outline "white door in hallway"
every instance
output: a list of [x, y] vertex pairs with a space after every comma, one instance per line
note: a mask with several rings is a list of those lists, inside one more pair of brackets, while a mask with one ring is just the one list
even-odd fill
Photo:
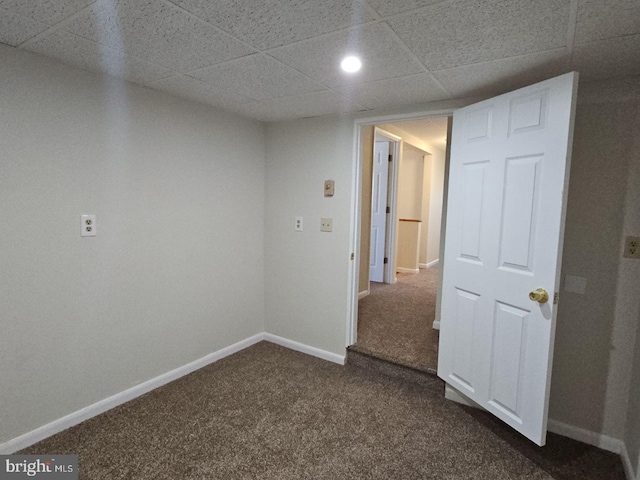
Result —
[[371, 229], [370, 276], [370, 281], [377, 282], [383, 282], [384, 272], [385, 240], [386, 236], [387, 208], [388, 176], [390, 145], [388, 141], [376, 141], [374, 150], [373, 169], [372, 200]]
[[570, 73], [455, 111], [453, 124], [443, 280], [441, 325], [438, 375], [450, 385], [539, 445], [545, 445], [550, 381], [557, 305], [553, 298], [558, 290], [578, 73]]

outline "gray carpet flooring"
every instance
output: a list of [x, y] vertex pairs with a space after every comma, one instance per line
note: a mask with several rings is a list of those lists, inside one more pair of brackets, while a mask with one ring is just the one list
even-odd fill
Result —
[[419, 274], [398, 274], [398, 280], [396, 284], [370, 283], [370, 295], [358, 301], [358, 335], [356, 343], [350, 349], [405, 366], [431, 373], [437, 372], [438, 340], [438, 331], [432, 328], [435, 315], [436, 292], [439, 281], [439, 268], [420, 269]]
[[441, 380], [409, 369], [406, 377], [394, 376], [355, 362], [344, 367], [264, 342], [222, 360], [69, 429], [20, 452], [24, 454], [78, 454], [80, 479], [281, 479], [475, 479], [612, 479], [624, 479], [620, 457], [562, 437], [549, 434], [548, 447], [538, 448], [489, 415], [445, 400]]

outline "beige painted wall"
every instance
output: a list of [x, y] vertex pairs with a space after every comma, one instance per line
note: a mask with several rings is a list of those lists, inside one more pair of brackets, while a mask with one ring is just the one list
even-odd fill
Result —
[[397, 217], [401, 218], [416, 219], [421, 220], [422, 214], [423, 181], [424, 173], [424, 159], [425, 153], [405, 142], [404, 143], [398, 170], [397, 197]]
[[[350, 264], [350, 232], [353, 161], [353, 118], [319, 118], [272, 124], [267, 125], [267, 150], [266, 215], [265, 254], [266, 330], [271, 333], [340, 355], [345, 355], [347, 327], [347, 316], [350, 294], [347, 281]], [[328, 198], [323, 196], [323, 181], [328, 178], [335, 179], [335, 196]], [[333, 233], [320, 232], [320, 217], [333, 217]], [[292, 226], [293, 218], [298, 215], [305, 218], [304, 232], [294, 232]]]
[[430, 197], [429, 208], [428, 223], [427, 228], [423, 230], [428, 237], [426, 244], [425, 261], [420, 263], [430, 263], [439, 259], [442, 215], [444, 188], [445, 160], [445, 152], [433, 147], [431, 159], [431, 173], [429, 193]]
[[629, 208], [637, 209], [637, 200], [631, 201], [625, 187], [630, 174], [636, 168], [640, 158], [634, 148], [634, 142], [640, 135], [637, 104], [598, 101], [601, 96], [589, 97], [587, 88], [579, 97], [574, 141], [562, 269], [563, 279], [567, 273], [588, 278], [585, 296], [561, 291], [557, 325], [555, 355], [550, 402], [550, 417], [572, 425], [620, 439], [624, 436], [635, 337], [638, 315], [638, 265], [621, 258], [623, 236], [626, 227], [625, 210]]
[[373, 169], [374, 139], [374, 126], [368, 125], [361, 128], [361, 142], [360, 146], [361, 152], [361, 168], [362, 174], [361, 189], [361, 224], [360, 228], [361, 232], [359, 259], [359, 292], [369, 291], [370, 244], [371, 232], [371, 221]]
[[421, 212], [421, 217], [422, 221], [420, 231], [419, 264], [423, 266], [427, 263], [428, 233], [430, 219], [431, 189], [433, 162], [433, 155], [424, 155], [423, 190]]
[[[640, 336], [637, 332], [636, 337], [635, 354], [631, 378], [630, 379], [630, 387], [628, 401], [628, 409], [625, 427], [625, 432], [624, 439], [636, 478], [640, 478], [640, 343], [638, 339]], [[640, 322], [640, 315], [636, 321]]]
[[[625, 427], [624, 439], [636, 477], [640, 480], [640, 297], [638, 293], [640, 282], [640, 261], [622, 258], [618, 284], [620, 289], [624, 289], [624, 308], [618, 308], [616, 313], [619, 317], [628, 318], [628, 322], [624, 322], [628, 327], [628, 331], [620, 334], [626, 334], [631, 340], [635, 335], [634, 358], [629, 384], [628, 409]], [[640, 107], [636, 112], [636, 131], [633, 157], [628, 177], [624, 229], [624, 235], [640, 236], [640, 182]]]
[[[265, 132], [262, 124], [174, 98], [155, 91], [72, 68], [40, 56], [0, 45], [0, 143], [2, 147], [0, 174], [0, 444], [135, 385], [182, 366], [264, 330], [264, 180]], [[80, 214], [97, 214], [97, 237], [80, 238]]]

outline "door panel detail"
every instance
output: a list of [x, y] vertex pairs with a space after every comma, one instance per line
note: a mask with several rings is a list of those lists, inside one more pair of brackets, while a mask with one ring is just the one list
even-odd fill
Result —
[[521, 397], [522, 392], [520, 385], [524, 362], [526, 358], [526, 321], [530, 312], [501, 302], [496, 302], [493, 329], [493, 350], [491, 374], [490, 402], [497, 408], [502, 410], [518, 422], [523, 423], [520, 417]]
[[543, 154], [538, 154], [517, 158], [507, 158], [506, 162], [504, 186], [504, 194], [502, 206], [502, 222], [500, 246], [500, 265], [524, 272], [533, 272], [534, 241], [541, 170]]
[[485, 185], [485, 169], [488, 165], [488, 161], [464, 164], [463, 169], [462, 222], [460, 233], [460, 247], [459, 256], [465, 259], [475, 261], [481, 264], [480, 247], [482, 208]]

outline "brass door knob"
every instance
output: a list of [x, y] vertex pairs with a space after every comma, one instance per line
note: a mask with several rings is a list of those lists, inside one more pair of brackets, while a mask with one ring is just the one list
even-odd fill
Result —
[[541, 288], [539, 288], [534, 291], [530, 292], [529, 296], [530, 300], [540, 302], [538, 303], [543, 304], [545, 303], [549, 300], [549, 296], [546, 290]]

